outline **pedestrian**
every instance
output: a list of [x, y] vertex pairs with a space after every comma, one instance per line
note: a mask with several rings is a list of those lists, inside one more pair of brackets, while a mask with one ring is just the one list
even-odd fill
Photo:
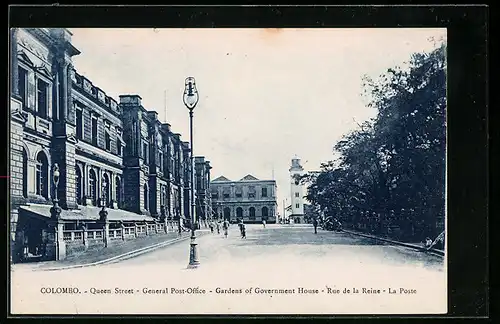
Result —
[[313, 221], [314, 230], [314, 234], [317, 234], [317, 230], [318, 222], [317, 218], [314, 218]]
[[216, 224], [217, 234], [220, 234], [220, 225], [221, 225], [219, 220], [218, 222], [217, 220]]
[[241, 223], [241, 236], [243, 240], [243, 238], [246, 239], [246, 231], [245, 224], [243, 223]]
[[224, 235], [226, 239], [228, 236], [228, 231], [229, 225], [227, 220], [224, 220], [223, 225]]
[[263, 218], [262, 223], [264, 228], [266, 228], [266, 220], [264, 219]]
[[212, 221], [211, 222], [210, 220], [209, 225], [212, 235], [214, 232], [214, 225]]
[[242, 231], [243, 233], [243, 228], [242, 228], [244, 224], [243, 225], [243, 221], [241, 218], [238, 223], [239, 228], [240, 230], [240, 232], [243, 236]]

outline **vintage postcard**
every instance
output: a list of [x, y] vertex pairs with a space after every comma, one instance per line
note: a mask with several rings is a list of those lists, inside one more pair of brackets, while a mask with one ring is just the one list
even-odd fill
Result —
[[10, 198], [11, 314], [203, 314], [323, 314], [447, 314], [448, 308], [446, 253], [446, 137], [447, 32], [441, 28], [293, 28], [275, 29], [241, 28], [180, 29], [170, 28], [12, 28], [10, 34]]

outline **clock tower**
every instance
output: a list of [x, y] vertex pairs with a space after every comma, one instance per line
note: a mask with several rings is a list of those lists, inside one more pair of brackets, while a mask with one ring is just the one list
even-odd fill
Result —
[[291, 223], [305, 223], [304, 219], [304, 215], [303, 186], [300, 181], [300, 177], [304, 174], [304, 170], [300, 163], [300, 158], [296, 157], [291, 160], [291, 166], [289, 170], [290, 174], [291, 188], [291, 214], [289, 217]]

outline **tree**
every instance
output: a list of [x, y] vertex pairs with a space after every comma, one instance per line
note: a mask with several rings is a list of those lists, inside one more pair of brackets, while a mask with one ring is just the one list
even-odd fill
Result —
[[322, 210], [332, 214], [341, 215], [344, 221], [353, 223], [360, 222], [369, 224], [373, 230], [383, 231], [389, 224], [400, 226], [403, 239], [413, 240], [439, 234], [443, 230], [435, 225], [444, 217], [445, 199], [445, 163], [446, 135], [445, 120], [446, 98], [446, 45], [444, 42], [430, 53], [416, 53], [411, 56], [408, 70], [397, 67], [389, 69], [376, 80], [365, 77], [364, 84], [365, 94], [369, 101], [368, 106], [377, 109], [377, 117], [362, 124], [355, 130], [347, 134], [334, 145], [334, 151], [340, 154], [340, 159], [322, 165], [321, 170], [315, 174], [308, 175], [302, 180], [308, 182], [308, 192], [307, 199]]

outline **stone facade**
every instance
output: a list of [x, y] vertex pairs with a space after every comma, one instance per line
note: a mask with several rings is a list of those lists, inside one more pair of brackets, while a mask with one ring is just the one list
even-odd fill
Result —
[[230, 220], [232, 223], [242, 218], [245, 223], [260, 223], [264, 219], [269, 223], [276, 223], [277, 202], [276, 193], [276, 180], [260, 180], [250, 175], [248, 175], [238, 181], [232, 181], [222, 176], [210, 182], [211, 201], [213, 213], [217, 218]]
[[196, 203], [196, 212], [197, 218], [204, 222], [212, 220], [213, 216], [210, 189], [210, 175], [212, 167], [210, 165], [210, 161], [205, 160], [205, 157], [199, 156], [194, 158], [195, 162], [195, 181]]
[[[23, 230], [16, 227], [22, 206], [37, 204], [52, 205], [56, 189], [53, 179], [53, 167], [57, 163], [60, 174], [57, 190], [58, 204], [65, 210], [74, 210], [84, 206], [106, 207], [154, 217], [160, 219], [164, 210], [164, 220], [184, 219], [189, 218], [189, 208], [182, 208], [190, 202], [186, 192], [190, 185], [189, 169], [185, 161], [189, 154], [189, 143], [181, 141], [181, 134], [172, 132], [170, 124], [159, 122], [157, 113], [144, 108], [138, 95], [121, 95], [118, 102], [74, 69], [72, 57], [81, 53], [71, 43], [71, 34], [67, 29], [17, 28], [11, 30], [11, 73], [10, 172], [11, 228], [12, 246], [23, 245]], [[25, 229], [30, 226], [30, 221], [23, 221]]]

